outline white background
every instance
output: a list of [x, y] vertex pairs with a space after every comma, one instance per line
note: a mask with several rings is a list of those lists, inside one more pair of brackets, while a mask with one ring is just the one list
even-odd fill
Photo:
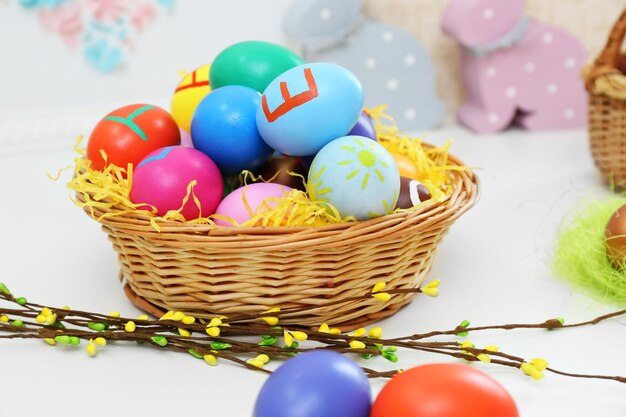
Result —
[[71, 141], [78, 134], [85, 134], [103, 115], [116, 108], [132, 103], [153, 103], [169, 109], [169, 100], [179, 81], [181, 70], [190, 71], [209, 62], [222, 50], [233, 43], [246, 40], [262, 40], [285, 44], [281, 29], [282, 16], [288, 4], [288, 0], [255, 1], [247, 0], [177, 0], [171, 13], [163, 12], [135, 38], [136, 44], [123, 69], [107, 74], [100, 73], [88, 64], [81, 49], [71, 49], [62, 42], [60, 36], [47, 30], [40, 25], [36, 12], [19, 7], [16, 1], [0, 1], [0, 146], [19, 148], [26, 146]]
[[[68, 172], [56, 183], [44, 176], [72, 163], [74, 135], [85, 132], [110, 106], [153, 99], [156, 104], [167, 105], [167, 97], [178, 79], [178, 70], [203, 64], [228, 43], [253, 38], [280, 41], [279, 25], [274, 15], [284, 9], [285, 1], [273, 1], [271, 11], [266, 2], [180, 0], [171, 19], [159, 19], [151, 28], [167, 26], [167, 31], [148, 29], [140, 40], [126, 73], [105, 77], [90, 69], [78, 54], [67, 50], [55, 36], [39, 29], [34, 16], [0, 2], [0, 226], [0, 277], [15, 293], [35, 302], [101, 312], [117, 310], [130, 317], [140, 314], [127, 301], [118, 282], [116, 256], [99, 225], [71, 203], [66, 184]], [[437, 251], [430, 278], [442, 279], [440, 298], [420, 297], [393, 317], [380, 323], [388, 337], [451, 328], [467, 318], [475, 325], [541, 321], [561, 315], [570, 322], [589, 319], [617, 308], [592, 300], [557, 279], [550, 268], [556, 236], [566, 217], [579, 200], [609, 197], [591, 160], [585, 130], [544, 133], [512, 132], [491, 136], [475, 136], [454, 126], [430, 132], [425, 140], [438, 145], [451, 137], [456, 139], [451, 151], [476, 170], [481, 180], [481, 200], [453, 226]], [[214, 415], [250, 417], [256, 395], [267, 377], [226, 363], [214, 368], [185, 355], [121, 344], [100, 348], [97, 358], [89, 358], [81, 348], [51, 347], [37, 341], [0, 341], [0, 417], [23, 415], [63, 416], [78, 413], [91, 416]], [[558, 370], [626, 376], [624, 318], [592, 327], [558, 331], [522, 331], [474, 335], [469, 339], [479, 346], [498, 344], [503, 351], [527, 358], [544, 357]], [[615, 382], [571, 379], [551, 374], [538, 383], [513, 369], [477, 364], [506, 387], [517, 403], [522, 416], [622, 417], [626, 414], [626, 387]], [[404, 368], [449, 358], [401, 351], [398, 366]], [[179, 43], [155, 45], [165, 34], [182, 37], [191, 43], [182, 50]], [[377, 360], [367, 366], [389, 368], [387, 361]], [[385, 381], [371, 381], [374, 396]], [[176, 19], [191, 23], [181, 28]], [[202, 3], [202, 14], [194, 11]]]

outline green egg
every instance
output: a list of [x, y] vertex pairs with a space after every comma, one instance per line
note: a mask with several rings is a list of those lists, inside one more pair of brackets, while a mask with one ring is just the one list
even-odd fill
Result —
[[267, 42], [259, 41], [247, 41], [234, 44], [218, 54], [211, 65], [209, 77], [211, 87], [215, 89], [228, 85], [241, 85], [249, 87], [262, 93], [272, 80], [282, 73], [304, 63], [302, 59], [290, 50], [282, 46]]

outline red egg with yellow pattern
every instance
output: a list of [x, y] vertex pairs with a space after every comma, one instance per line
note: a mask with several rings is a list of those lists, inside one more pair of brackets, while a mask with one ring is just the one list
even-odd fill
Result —
[[[157, 106], [146, 104], [132, 104], [117, 109], [108, 114], [98, 122], [90, 136], [87, 146], [87, 157], [91, 162], [91, 167], [96, 170], [102, 171], [107, 165], [112, 164], [125, 169], [129, 163], [135, 166], [147, 155], [158, 148], [180, 144], [180, 133], [179, 128], [173, 118], [168, 112]], [[106, 161], [103, 157], [102, 151], [106, 156]]]

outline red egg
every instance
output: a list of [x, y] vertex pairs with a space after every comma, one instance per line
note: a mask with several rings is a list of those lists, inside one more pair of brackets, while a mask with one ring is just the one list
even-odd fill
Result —
[[[130, 162], [135, 167], [146, 155], [159, 148], [180, 144], [180, 131], [172, 116], [166, 111], [156, 106], [144, 104], [133, 104], [114, 110], [98, 122], [90, 136], [87, 147], [87, 157], [91, 162], [91, 167], [96, 170], [103, 170], [108, 164], [112, 164], [125, 169]], [[107, 161], [102, 158], [101, 149], [106, 153]]]
[[508, 392], [497, 382], [485, 373], [467, 365], [451, 364], [430, 364], [412, 368], [393, 377], [383, 388], [374, 402], [370, 417], [520, 417], [517, 408]]

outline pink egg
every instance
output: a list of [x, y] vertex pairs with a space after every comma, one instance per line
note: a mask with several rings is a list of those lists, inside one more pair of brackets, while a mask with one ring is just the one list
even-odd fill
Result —
[[193, 144], [190, 133], [185, 130], [182, 128], [180, 128], [181, 144], [183, 146], [189, 147], [193, 147]]
[[193, 189], [193, 193], [200, 202], [201, 212], [191, 196], [180, 213], [188, 220], [208, 216], [214, 213], [219, 203], [223, 193], [223, 182], [221, 174], [215, 163], [203, 153], [195, 149], [182, 146], [173, 146], [159, 149], [147, 155], [134, 170], [130, 196], [131, 201], [136, 204], [145, 203], [156, 207], [159, 215], [164, 215], [170, 210], [176, 210], [180, 208], [187, 193], [187, 187], [191, 181], [196, 179], [197, 183]]
[[[240, 224], [250, 219], [255, 211], [263, 202], [266, 198], [280, 198], [293, 189], [290, 187], [278, 184], [270, 183], [255, 183], [237, 189], [224, 198], [217, 208], [215, 213], [232, 218]], [[230, 222], [223, 220], [215, 219], [216, 224], [223, 226], [233, 226]], [[244, 203], [244, 196], [248, 205], [253, 213], [249, 213]], [[277, 202], [267, 201], [268, 205], [274, 207]]]

